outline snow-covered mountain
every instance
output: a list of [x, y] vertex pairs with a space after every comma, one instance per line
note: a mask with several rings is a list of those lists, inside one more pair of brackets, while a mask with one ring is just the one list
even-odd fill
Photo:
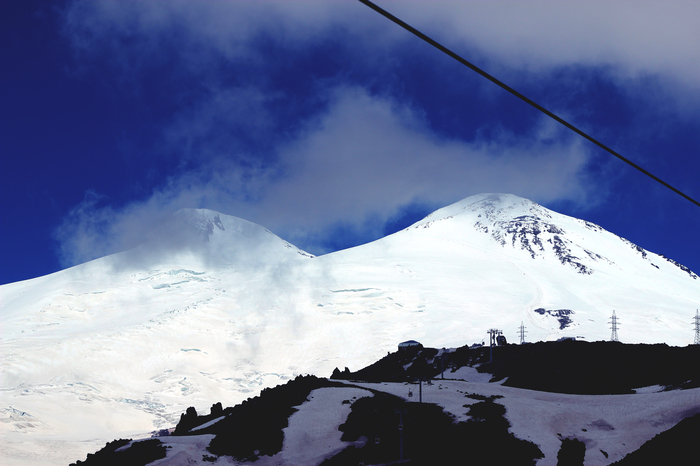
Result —
[[326, 376], [338, 365], [365, 366], [410, 337], [434, 347], [453, 347], [485, 339], [488, 328], [500, 328], [511, 342], [517, 340], [517, 329], [523, 321], [530, 341], [580, 335], [589, 340], [609, 339], [612, 310], [620, 320], [619, 338], [623, 341], [685, 345], [693, 341], [691, 320], [700, 304], [700, 278], [687, 268], [641, 248], [593, 224], [552, 212], [530, 201], [510, 195], [485, 194], [471, 197], [433, 213], [405, 230], [366, 245], [318, 257], [303, 252], [256, 224], [207, 210], [182, 210], [136, 249], [102, 258], [47, 276], [0, 287], [0, 314], [2, 321], [2, 389], [0, 397], [3, 464], [63, 464], [100, 448], [106, 440], [174, 425], [188, 406], [207, 408], [215, 399], [230, 405], [303, 372]]

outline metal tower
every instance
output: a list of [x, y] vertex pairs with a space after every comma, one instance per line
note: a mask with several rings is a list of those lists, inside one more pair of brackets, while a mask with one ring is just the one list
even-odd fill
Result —
[[525, 340], [525, 334], [526, 332], [525, 327], [522, 321], [521, 320], [521, 325], [519, 328], [520, 343], [521, 345], [524, 344]]
[[610, 323], [611, 323], [612, 334], [611, 335], [611, 341], [619, 341], [617, 332], [617, 328], [619, 324], [619, 323], [615, 314], [615, 313], [614, 309], [613, 312]]
[[694, 316], [695, 336], [694, 341], [694, 345], [700, 345], [700, 313], [697, 309], [695, 318]]

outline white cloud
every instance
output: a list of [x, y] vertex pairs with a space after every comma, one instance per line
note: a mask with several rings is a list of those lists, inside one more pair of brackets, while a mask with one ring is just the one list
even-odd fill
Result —
[[700, 73], [700, 30], [697, 26], [697, 19], [700, 15], [700, 3], [693, 1], [613, 1], [589, 0], [585, 1], [551, 0], [528, 1], [516, 0], [481, 1], [441, 1], [429, 3], [413, 0], [409, 1], [384, 1], [380, 3], [399, 17], [448, 46], [461, 49], [474, 47], [492, 61], [517, 68], [527, 68], [537, 71], [547, 71], [552, 67], [575, 65], [611, 67], [626, 78], [647, 74], [663, 76], [672, 85], [680, 84], [696, 92], [700, 89], [697, 78]]
[[368, 218], [375, 219], [376, 234], [380, 234], [382, 225], [408, 204], [415, 201], [440, 207], [479, 192], [505, 192], [517, 194], [541, 202], [563, 199], [584, 203], [594, 190], [592, 185], [584, 186], [582, 177], [587, 157], [581, 141], [573, 137], [561, 137], [559, 128], [545, 121], [537, 133], [525, 138], [517, 138], [505, 133], [497, 140], [472, 143], [439, 139], [428, 130], [422, 118], [411, 109], [385, 98], [371, 96], [363, 88], [346, 87], [333, 90], [329, 111], [320, 118], [314, 118], [296, 140], [278, 147], [278, 163], [270, 167], [244, 166], [228, 159], [214, 158], [197, 169], [172, 177], [146, 200], [135, 202], [121, 210], [110, 207], [99, 208], [93, 196], [77, 207], [57, 233], [67, 265], [138, 245], [146, 232], [162, 221], [167, 213], [185, 207], [206, 207], [258, 223], [304, 248], [318, 247], [309, 238], [321, 236], [340, 222], [366, 228]]
[[[650, 0], [526, 1], [520, 0], [438, 1], [402, 0], [376, 2], [382, 7], [460, 53], [472, 50], [493, 66], [547, 72], [553, 67], [576, 65], [610, 67], [622, 80], [647, 75], [658, 76], [665, 80], [671, 92], [679, 85], [695, 94], [700, 90], [697, 78], [700, 73], [700, 30], [696, 25], [700, 13], [700, 2], [684, 0], [654, 1]], [[287, 46], [300, 48], [339, 28], [353, 32], [357, 41], [354, 45], [370, 53], [381, 52], [389, 43], [418, 40], [359, 2], [316, 1], [226, 1], [200, 2], [184, 0], [156, 2], [100, 0], [74, 2], [66, 15], [67, 31], [78, 47], [85, 50], [107, 44], [117, 51], [131, 46], [143, 56], [152, 57], [164, 41], [176, 41], [184, 58], [196, 66], [213, 51], [231, 59], [250, 56], [250, 44], [264, 33]]]
[[[597, 186], [584, 178], [589, 145], [543, 117], [539, 129], [525, 137], [516, 137], [503, 130], [497, 138], [468, 142], [441, 138], [431, 132], [421, 110], [337, 81], [325, 89], [328, 110], [301, 123], [302, 130], [273, 145], [275, 158], [262, 160], [239, 149], [232, 130], [261, 135], [273, 131], [268, 105], [277, 96], [250, 83], [241, 88], [223, 88], [214, 77], [203, 98], [178, 113], [164, 131], [164, 150], [197, 162], [194, 168], [177, 174], [155, 187], [151, 195], [121, 208], [99, 206], [94, 196], [77, 206], [56, 233], [66, 266], [137, 245], [147, 231], [170, 213], [182, 207], [206, 207], [259, 223], [304, 248], [314, 249], [314, 240], [340, 222], [376, 230], [412, 201], [439, 207], [479, 192], [509, 192], [544, 203], [565, 199], [585, 206], [597, 202]], [[384, 7], [460, 53], [467, 51], [505, 75], [526, 70], [545, 79], [554, 68], [576, 65], [604, 68], [622, 84], [647, 76], [659, 78], [665, 92], [679, 97], [678, 102], [697, 102], [700, 65], [700, 33], [694, 19], [700, 16], [700, 2], [515, 1], [452, 2], [382, 1]], [[156, 2], [106, 0], [75, 2], [66, 12], [66, 31], [79, 51], [90, 54], [107, 50], [124, 73], [137, 75], [142, 64], [157, 59], [163, 46], [176, 47], [183, 66], [194, 70], [222, 58], [247, 66], [266, 59], [251, 53], [251, 42], [265, 35], [291, 49], [300, 50], [340, 28], [349, 32], [353, 44], [371, 63], [398, 43], [413, 44], [418, 40], [358, 2], [217, 1], [201, 2], [180, 0]]]
[[374, 212], [385, 218], [416, 198], [431, 204], [442, 205], [481, 191], [501, 191], [512, 192], [545, 201], [564, 196], [578, 197], [583, 191], [576, 178], [585, 160], [581, 146], [575, 142], [547, 145], [540, 136], [546, 136], [546, 129], [525, 141], [504, 135], [501, 140], [470, 144], [437, 138], [411, 110], [387, 99], [374, 97], [357, 88], [344, 88], [336, 91], [332, 110], [299, 140], [283, 149], [286, 177], [270, 187], [261, 209], [265, 212], [277, 211], [279, 219], [289, 216], [289, 222], [302, 222], [310, 227], [317, 227], [335, 220], [361, 221], [368, 213]]

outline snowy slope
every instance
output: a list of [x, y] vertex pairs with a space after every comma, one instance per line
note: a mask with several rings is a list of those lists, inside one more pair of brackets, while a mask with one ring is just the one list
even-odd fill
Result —
[[[558, 464], [558, 455], [563, 439], [575, 439], [585, 444], [585, 466], [608, 465], [623, 458], [660, 433], [672, 428], [681, 420], [700, 411], [700, 389], [656, 393], [652, 391], [631, 395], [573, 395], [535, 391], [505, 386], [483, 380], [485, 375], [470, 367], [463, 367], [458, 371], [445, 373], [445, 380], [438, 378], [431, 384], [423, 384], [421, 391], [423, 403], [437, 404], [455, 422], [481, 422], [470, 417], [470, 409], [485, 398], [495, 398], [495, 403], [505, 406], [505, 417], [510, 425], [509, 432], [519, 439], [534, 443], [544, 457], [537, 460], [537, 466], [553, 466]], [[239, 464], [259, 466], [276, 465], [316, 465], [348, 448], [362, 448], [369, 439], [363, 436], [357, 441], [343, 441], [339, 426], [347, 421], [355, 402], [364, 397], [372, 397], [370, 390], [392, 394], [409, 403], [416, 404], [418, 387], [413, 383], [367, 383], [349, 382], [349, 387], [327, 387], [313, 390], [306, 401], [297, 406], [283, 431], [284, 439], [281, 451], [271, 456], [261, 455], [259, 460], [239, 462], [228, 456], [216, 457], [216, 464]], [[209, 434], [161, 437], [159, 441], [167, 446], [166, 457], [148, 464], [157, 465], [207, 465], [215, 458], [207, 449], [215, 435]], [[393, 442], [382, 437], [388, 447], [398, 455], [398, 438]], [[459, 444], [466, 458], [479, 453]], [[365, 420], [368, 432], [379, 418]], [[229, 440], [233, 437], [222, 429], [216, 433]], [[668, 452], [669, 458], [680, 458], [679, 452]], [[223, 416], [207, 424], [213, 424], [227, 416]], [[499, 447], [498, 442], [485, 448]]]
[[[215, 399], [230, 405], [303, 372], [328, 376], [335, 366], [348, 365], [355, 369], [369, 364], [406, 339], [416, 339], [434, 347], [453, 347], [484, 339], [488, 328], [501, 328], [511, 342], [521, 321], [526, 324], [529, 340], [555, 339], [563, 335], [579, 335], [591, 340], [610, 338], [609, 317], [614, 309], [621, 321], [620, 340], [627, 342], [663, 342], [679, 346], [692, 342], [692, 316], [700, 304], [700, 280], [691, 272], [587, 222], [557, 214], [527, 200], [509, 195], [478, 195], [440, 210], [407, 229], [369, 244], [319, 257], [311, 256], [255, 224], [206, 210], [183, 210], [136, 249], [97, 260], [44, 277], [0, 287], [0, 314], [2, 321], [0, 410], [3, 464], [64, 464], [97, 449], [93, 445], [119, 437], [174, 425], [187, 407], [207, 408]], [[43, 459], [30, 451], [45, 451]]]
[[[511, 425], [510, 431], [518, 438], [535, 443], [545, 456], [536, 462], [538, 466], [555, 466], [562, 438], [574, 438], [586, 443], [585, 466], [606, 465], [621, 459], [658, 434], [671, 428], [685, 417], [697, 413], [700, 405], [700, 389], [668, 392], [627, 395], [570, 395], [535, 391], [502, 386], [496, 383], [475, 382], [468, 376], [463, 380], [438, 380], [432, 385], [422, 385], [423, 402], [438, 404], [459, 422], [466, 421], [467, 405], [474, 404], [476, 400], [465, 397], [465, 393], [500, 397], [496, 402], [506, 407], [506, 417]], [[415, 401], [407, 395], [410, 390], [416, 391], [416, 384], [394, 383], [371, 384], [361, 383], [356, 385], [386, 392], [401, 397], [407, 401]], [[452, 379], [458, 378], [446, 372], [445, 377]]]
[[[414, 313], [431, 310], [430, 314], [413, 317], [423, 325], [412, 335], [434, 346], [449, 346], [467, 340], [481, 340], [489, 327], [503, 329], [510, 341], [515, 340], [520, 322], [525, 322], [530, 340], [555, 339], [563, 335], [582, 336], [589, 340], [610, 339], [609, 322], [613, 309], [621, 320], [620, 339], [626, 342], [665, 342], [674, 346], [692, 343], [692, 312], [700, 303], [700, 279], [692, 272], [590, 223], [555, 213], [525, 199], [507, 195], [481, 195], [469, 198], [434, 213], [404, 231], [354, 250], [343, 251], [320, 258], [334, 263], [333, 270], [357, 270], [354, 264], [363, 263], [362, 271], [344, 276], [356, 282], [347, 288], [373, 288], [372, 293], [411, 307]], [[446, 328], [434, 333], [426, 325], [437, 313]], [[384, 283], [392, 290], [382, 289], [372, 283]]]

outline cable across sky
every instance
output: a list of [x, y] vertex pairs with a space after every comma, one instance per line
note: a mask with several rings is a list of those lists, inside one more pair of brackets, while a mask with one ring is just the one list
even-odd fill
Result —
[[700, 202], [694, 199], [620, 154], [586, 133], [504, 83], [454, 52], [444, 46], [368, 0], [359, 0], [359, 1], [423, 40], [479, 74], [535, 108], [606, 151], [681, 196], [700, 207]]

